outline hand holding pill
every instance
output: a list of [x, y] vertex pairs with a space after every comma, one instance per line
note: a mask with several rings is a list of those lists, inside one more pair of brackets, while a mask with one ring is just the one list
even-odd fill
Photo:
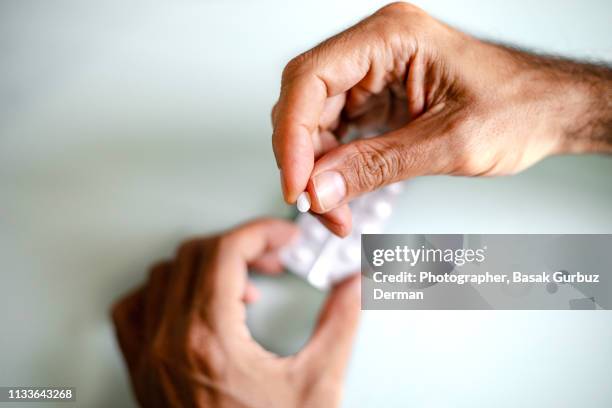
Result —
[[[351, 232], [351, 212], [347, 205], [355, 197], [389, 184], [416, 176], [442, 174], [469, 176], [490, 176], [514, 174], [552, 154], [588, 152], [612, 152], [612, 138], [608, 123], [612, 123], [611, 112], [603, 102], [612, 99], [611, 73], [609, 68], [531, 54], [478, 40], [439, 22], [415, 6], [405, 3], [392, 3], [350, 28], [291, 60], [283, 72], [280, 97], [272, 112], [274, 154], [281, 171], [282, 190], [287, 203], [295, 203], [301, 193], [308, 192], [310, 208], [332, 232], [344, 237]], [[303, 197], [298, 207], [307, 208]], [[370, 138], [358, 138], [368, 134], [376, 134]]]

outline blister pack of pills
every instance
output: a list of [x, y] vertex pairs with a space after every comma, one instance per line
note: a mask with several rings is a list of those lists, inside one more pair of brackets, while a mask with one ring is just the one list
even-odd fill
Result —
[[301, 233], [297, 241], [282, 250], [280, 256], [285, 267], [291, 272], [301, 277], [317, 288], [324, 290], [351, 274], [360, 270], [361, 247], [361, 234], [369, 234], [382, 233], [387, 220], [391, 215], [396, 196], [403, 190], [403, 184], [398, 182], [361, 196], [350, 203], [353, 219], [353, 226], [351, 234], [344, 238], [340, 238], [333, 234], [310, 213], [302, 213], [297, 216], [296, 221]]

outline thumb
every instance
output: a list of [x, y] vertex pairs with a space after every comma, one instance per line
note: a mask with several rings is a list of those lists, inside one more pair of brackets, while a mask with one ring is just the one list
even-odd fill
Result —
[[337, 147], [328, 152], [316, 162], [307, 188], [311, 201], [311, 209], [316, 213], [325, 213], [348, 202], [354, 197], [404, 179], [415, 176], [438, 173], [442, 162], [447, 154], [440, 151], [440, 139], [444, 136], [430, 137], [433, 133], [431, 128], [426, 129], [427, 123], [415, 121], [400, 129], [373, 138], [357, 140]]
[[341, 378], [351, 353], [353, 340], [358, 327], [361, 305], [360, 274], [356, 274], [335, 286], [328, 298], [320, 314], [313, 336], [300, 355], [306, 364], [317, 371], [325, 365], [325, 369], [318, 372], [327, 372], [335, 378]]

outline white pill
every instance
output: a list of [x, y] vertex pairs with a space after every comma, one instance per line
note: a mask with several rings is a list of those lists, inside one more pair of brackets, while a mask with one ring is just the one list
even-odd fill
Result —
[[303, 192], [298, 196], [297, 201], [297, 210], [303, 213], [307, 212], [310, 208], [311, 203], [309, 193], [307, 192]]

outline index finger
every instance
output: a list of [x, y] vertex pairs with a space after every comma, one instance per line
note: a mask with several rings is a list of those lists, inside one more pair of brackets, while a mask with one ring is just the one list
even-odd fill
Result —
[[230, 231], [219, 238], [217, 247], [213, 254], [213, 258], [207, 265], [198, 288], [201, 293], [210, 294], [209, 300], [214, 304], [219, 306], [226, 316], [230, 309], [235, 307], [244, 308], [242, 300], [246, 289], [248, 264], [260, 257], [262, 254], [277, 250], [289, 242], [297, 232], [297, 226], [287, 221], [276, 219], [261, 219], [240, 226]]
[[[287, 202], [292, 203], [296, 201], [298, 195], [305, 190], [314, 165], [313, 134], [318, 131], [320, 117], [327, 99], [347, 91], [365, 77], [370, 68], [370, 52], [371, 46], [366, 40], [367, 30], [357, 30], [355, 26], [326, 41], [309, 51], [295, 58], [288, 64], [283, 73], [280, 96], [274, 112], [273, 123], [273, 148], [280, 169], [284, 197]], [[358, 26], [366, 23], [361, 21]]]

